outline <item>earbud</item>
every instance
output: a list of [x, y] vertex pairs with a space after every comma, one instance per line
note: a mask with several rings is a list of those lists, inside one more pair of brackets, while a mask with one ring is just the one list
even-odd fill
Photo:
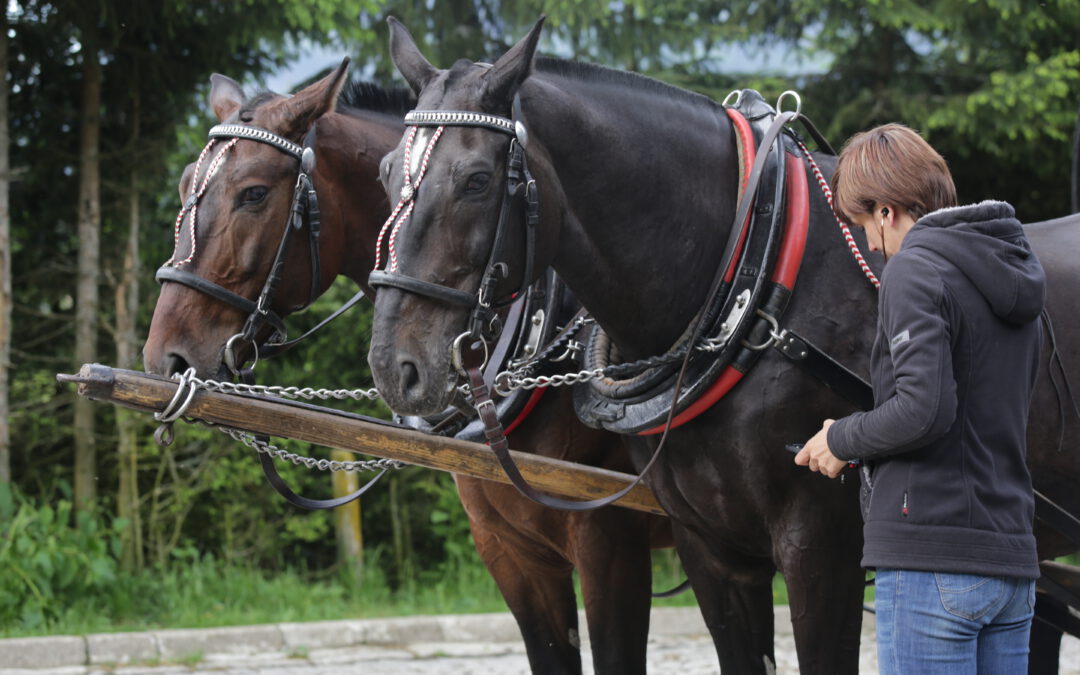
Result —
[[881, 209], [881, 213], [883, 217], [887, 217], [888, 216], [890, 212], [888, 208], [887, 207]]

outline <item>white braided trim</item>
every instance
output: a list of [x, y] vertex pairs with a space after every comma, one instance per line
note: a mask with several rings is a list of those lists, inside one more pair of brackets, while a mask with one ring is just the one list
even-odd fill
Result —
[[418, 111], [414, 110], [406, 114], [404, 123], [409, 126], [483, 126], [512, 135], [516, 135], [514, 123], [509, 119], [493, 115], [463, 111]]
[[299, 159], [301, 158], [303, 150], [301, 146], [270, 131], [256, 127], [237, 124], [221, 124], [212, 127], [208, 134], [208, 138], [239, 138], [252, 140], [271, 145]]

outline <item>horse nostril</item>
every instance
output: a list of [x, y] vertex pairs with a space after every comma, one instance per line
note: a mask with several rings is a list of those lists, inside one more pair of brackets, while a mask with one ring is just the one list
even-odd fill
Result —
[[178, 373], [183, 373], [188, 369], [189, 365], [186, 359], [180, 355], [175, 353], [169, 353], [164, 360], [164, 365], [162, 374], [168, 377]]
[[415, 391], [421, 389], [421, 379], [419, 371], [415, 363], [411, 361], [403, 360], [400, 364], [400, 375], [401, 389], [403, 393], [407, 394], [411, 391]]

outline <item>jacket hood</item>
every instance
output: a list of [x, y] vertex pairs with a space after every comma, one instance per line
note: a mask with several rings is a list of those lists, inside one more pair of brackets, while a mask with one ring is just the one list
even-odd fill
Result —
[[974, 205], [946, 208], [931, 213], [918, 220], [905, 238], [901, 249], [922, 248], [935, 252], [955, 264], [986, 298], [995, 314], [1004, 321], [1015, 324], [1027, 323], [1038, 316], [1044, 306], [1046, 281], [1044, 270], [1033, 252], [1011, 205], [1001, 201], [985, 201]]

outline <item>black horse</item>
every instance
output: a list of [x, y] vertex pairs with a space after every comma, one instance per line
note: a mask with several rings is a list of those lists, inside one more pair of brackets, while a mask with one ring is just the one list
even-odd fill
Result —
[[[417, 110], [474, 112], [492, 116], [412, 133], [382, 162], [381, 177], [393, 202], [410, 203], [411, 216], [383, 242], [394, 246], [392, 260], [380, 277], [370, 363], [379, 389], [390, 406], [400, 413], [425, 414], [443, 409], [459, 379], [450, 359], [456, 337], [477, 332], [468, 298], [493, 277], [488, 262], [494, 248], [513, 265], [496, 270], [497, 284], [485, 288], [485, 301], [503, 297], [526, 280], [526, 270], [554, 266], [610, 338], [624, 362], [662, 354], [678, 342], [704, 304], [736, 218], [739, 163], [731, 123], [723, 107], [706, 98], [636, 75], [573, 63], [533, 60], [541, 24], [492, 65], [461, 60], [445, 71], [428, 64], [405, 28], [391, 19], [391, 55], [418, 98]], [[794, 466], [784, 444], [809, 437], [825, 418], [844, 416], [855, 407], [773, 352], [759, 361], [729, 394], [692, 421], [670, 431], [661, 454], [645, 478], [674, 522], [676, 544], [726, 673], [767, 673], [774, 663], [771, 579], [778, 569], [787, 582], [801, 673], [857, 673], [864, 574], [858, 565], [862, 541], [856, 480], [831, 481]], [[1080, 372], [1080, 314], [1070, 294], [1080, 276], [1080, 222], [1068, 219], [1031, 227], [1032, 240], [1051, 275], [1050, 310], [1057, 328], [1058, 378], [1043, 377], [1033, 410], [1030, 445], [1037, 487], [1070, 508], [1080, 508], [1080, 493], [1073, 488], [1080, 473], [1080, 415], [1066, 407], [1060, 374]], [[866, 374], [876, 315], [876, 293], [851, 257], [824, 196], [811, 190], [809, 231], [801, 273], [782, 322], [857, 372]], [[529, 230], [516, 210], [500, 244], [493, 243], [506, 192], [508, 147], [527, 138], [526, 158], [541, 199], [530, 255], [524, 252]], [[657, 444], [656, 436], [637, 436], [630, 445], [635, 465], [643, 468]], [[1042, 556], [1062, 555], [1073, 546], [1039, 530]], [[824, 156], [818, 160], [828, 176], [834, 164]]]

